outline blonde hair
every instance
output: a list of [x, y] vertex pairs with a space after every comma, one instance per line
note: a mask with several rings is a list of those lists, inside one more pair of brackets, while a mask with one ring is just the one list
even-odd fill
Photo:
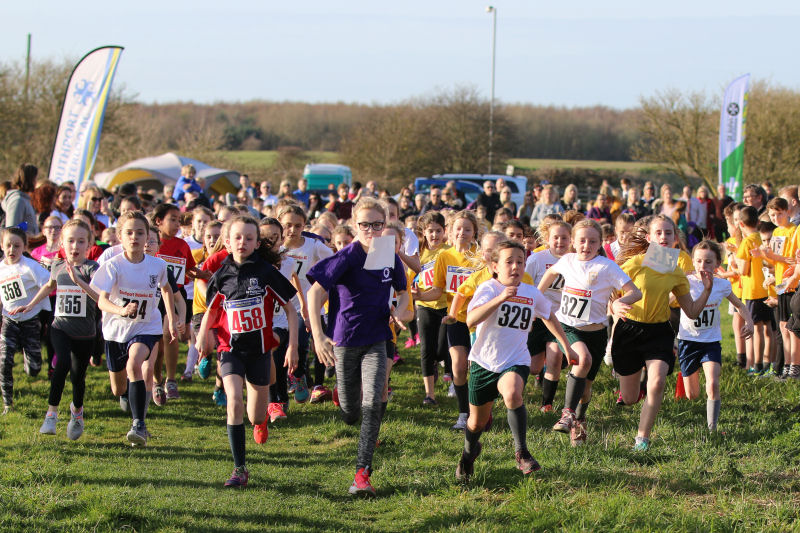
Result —
[[384, 203], [372, 197], [362, 197], [355, 205], [352, 209], [351, 219], [355, 219], [358, 212], [365, 210], [373, 210], [379, 212], [383, 216], [385, 221], [388, 218], [387, 211]]

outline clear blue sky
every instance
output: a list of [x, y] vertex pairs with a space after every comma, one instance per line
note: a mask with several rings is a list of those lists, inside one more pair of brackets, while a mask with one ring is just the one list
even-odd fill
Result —
[[[198, 102], [264, 100], [282, 101], [390, 103], [460, 84], [474, 85], [488, 98], [490, 73], [491, 17], [484, 9], [489, 2], [473, 0], [342, 1], [198, 1], [74, 2], [28, 0], [24, 2], [4, 2], [0, 19], [0, 62], [23, 61], [27, 33], [33, 33], [33, 58], [78, 58], [94, 47], [110, 43], [125, 46], [116, 81], [142, 102], [194, 101]], [[547, 2], [496, 0], [498, 10], [497, 31], [496, 95], [499, 101], [574, 106], [601, 104], [619, 108], [636, 107], [639, 97], [666, 88], [719, 92], [728, 81], [745, 72], [787, 87], [800, 88], [796, 34], [800, 23], [800, 2], [776, 2], [680, 0], [659, 3], [630, 0]]]

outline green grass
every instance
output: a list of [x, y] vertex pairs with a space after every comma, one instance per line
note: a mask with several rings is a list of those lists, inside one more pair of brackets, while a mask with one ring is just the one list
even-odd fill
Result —
[[559, 168], [602, 170], [635, 171], [641, 171], [658, 170], [658, 165], [651, 162], [625, 161], [604, 161], [582, 160], [548, 159], [512, 158], [508, 160], [508, 164], [514, 165], [519, 170], [534, 170], [546, 168]]
[[[0, 421], [0, 531], [465, 531], [713, 531], [784, 531], [797, 529], [800, 480], [796, 458], [800, 452], [800, 425], [791, 409], [800, 403], [798, 384], [749, 379], [730, 364], [734, 357], [729, 334], [724, 347], [720, 433], [711, 435], [705, 429], [705, 401], [673, 401], [675, 377], [668, 379], [666, 399], [654, 431], [651, 451], [643, 454], [631, 451], [640, 407], [616, 408], [615, 385], [606, 366], [600, 372], [589, 414], [589, 440], [585, 448], [571, 449], [566, 436], [548, 431], [557, 416], [538, 414], [540, 391], [529, 384], [526, 395], [529, 411], [529, 446], [544, 469], [525, 479], [514, 467], [512, 442], [503, 407], [495, 408], [495, 427], [482, 437], [484, 452], [476, 463], [476, 474], [467, 488], [455, 483], [453, 474], [464, 438], [448, 429], [455, 415], [455, 399], [447, 399], [440, 384], [438, 408], [423, 408], [418, 350], [400, 350], [407, 362], [393, 372], [394, 397], [381, 430], [382, 446], [376, 451], [373, 481], [381, 496], [373, 501], [351, 499], [346, 492], [353, 476], [358, 430], [341, 423], [332, 404], [292, 404], [287, 422], [270, 428], [270, 438], [264, 446], [254, 445], [247, 425], [250, 484], [245, 491], [223, 490], [222, 484], [232, 469], [223, 410], [210, 404], [212, 382], [199, 380], [181, 387], [181, 398], [161, 408], [151, 405], [148, 427], [154, 435], [146, 449], [132, 449], [123, 441], [130, 422], [110, 395], [106, 371], [90, 367], [86, 405], [86, 434], [76, 443], [64, 437], [71, 385], [66, 385], [57, 437], [37, 433], [46, 408], [48, 380], [25, 377], [18, 362], [15, 372], [15, 410]], [[563, 378], [556, 402], [563, 399]]]
[[[234, 164], [247, 169], [252, 172], [259, 171], [266, 171], [270, 170], [274, 167], [278, 157], [278, 151], [219, 151], [214, 153], [229, 160]], [[339, 163], [339, 154], [336, 152], [312, 151], [303, 152], [303, 159], [308, 162], [323, 163]]]

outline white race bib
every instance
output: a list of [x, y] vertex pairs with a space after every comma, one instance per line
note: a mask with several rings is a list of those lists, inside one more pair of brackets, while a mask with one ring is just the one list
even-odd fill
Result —
[[435, 261], [431, 261], [423, 265], [419, 275], [418, 282], [421, 287], [425, 288], [429, 288], [433, 286], [434, 280], [434, 271]]
[[497, 312], [498, 320], [497, 325], [501, 327], [506, 327], [526, 331], [530, 329], [532, 321], [534, 317], [533, 310], [533, 299], [521, 296], [513, 296], [501, 304]]
[[154, 294], [140, 289], [130, 289], [119, 287], [119, 297], [121, 300], [120, 306], [125, 307], [132, 302], [137, 305], [136, 315], [133, 317], [125, 317], [134, 321], [141, 322], [149, 322], [152, 315], [154, 303], [157, 301]]
[[226, 301], [224, 305], [228, 322], [229, 332], [232, 334], [241, 334], [260, 330], [265, 327], [265, 321], [262, 296]]
[[19, 274], [14, 274], [0, 281], [0, 299], [2, 299], [3, 304], [10, 304], [17, 301], [24, 300], [27, 296], [26, 290]]
[[719, 311], [717, 307], [713, 307], [711, 308], [705, 308], [693, 322], [695, 329], [700, 330], [713, 329], [719, 320]]
[[167, 263], [167, 269], [172, 273], [177, 285], [184, 285], [185, 281], [186, 259], [181, 257], [177, 257], [162, 255], [158, 256]]
[[74, 286], [58, 286], [56, 294], [56, 301], [55, 316], [60, 317], [86, 317], [87, 295], [80, 287]]
[[770, 244], [773, 252], [779, 255], [783, 255], [786, 241], [787, 237], [785, 236], [773, 236], [770, 240]]
[[675, 248], [669, 248], [661, 246], [655, 243], [651, 242], [646, 252], [642, 262], [643, 266], [649, 267], [658, 272], [664, 274], [674, 271], [678, 264], [680, 250]]
[[563, 315], [582, 321], [589, 321], [591, 309], [591, 296], [592, 292], [587, 290], [577, 289], [565, 286], [562, 291], [561, 306], [560, 310]]
[[459, 287], [474, 271], [474, 269], [467, 267], [447, 266], [446, 281], [446, 292], [451, 293], [456, 293]]

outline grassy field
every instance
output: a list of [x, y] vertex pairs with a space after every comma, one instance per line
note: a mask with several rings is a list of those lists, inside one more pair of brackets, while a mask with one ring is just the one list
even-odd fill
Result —
[[[673, 401], [674, 377], [669, 378], [665, 403], [656, 425], [649, 453], [631, 451], [640, 407], [615, 407], [615, 386], [606, 366], [601, 370], [589, 415], [589, 441], [585, 447], [572, 449], [566, 436], [549, 431], [557, 416], [537, 412], [541, 392], [529, 384], [526, 394], [529, 410], [529, 447], [544, 469], [526, 479], [515, 469], [512, 440], [503, 408], [495, 408], [495, 427], [482, 438], [484, 449], [469, 487], [457, 484], [453, 475], [464, 437], [451, 431], [456, 405], [440, 388], [439, 407], [423, 409], [418, 350], [400, 350], [407, 362], [393, 373], [394, 400], [390, 403], [376, 456], [373, 480], [380, 497], [372, 501], [351, 499], [346, 492], [353, 476], [358, 430], [341, 423], [332, 404], [292, 404], [287, 422], [272, 427], [266, 445], [254, 445], [247, 425], [250, 484], [243, 492], [221, 488], [232, 468], [223, 410], [210, 403], [212, 382], [198, 380], [181, 388], [182, 398], [161, 408], [151, 405], [148, 427], [154, 435], [146, 449], [131, 449], [122, 438], [131, 423], [110, 396], [106, 372], [90, 367], [86, 405], [86, 433], [77, 443], [66, 440], [65, 431], [71, 384], [66, 386], [57, 436], [42, 436], [37, 432], [46, 408], [47, 380], [25, 377], [18, 362], [15, 374], [15, 411], [0, 419], [0, 530], [5, 531], [503, 531], [785, 531], [798, 529], [800, 478], [796, 459], [800, 451], [800, 425], [793, 409], [800, 401], [798, 384], [748, 378], [732, 367], [732, 341], [725, 340], [720, 433], [710, 435], [705, 428], [705, 401]], [[563, 400], [563, 378], [556, 402]]]

